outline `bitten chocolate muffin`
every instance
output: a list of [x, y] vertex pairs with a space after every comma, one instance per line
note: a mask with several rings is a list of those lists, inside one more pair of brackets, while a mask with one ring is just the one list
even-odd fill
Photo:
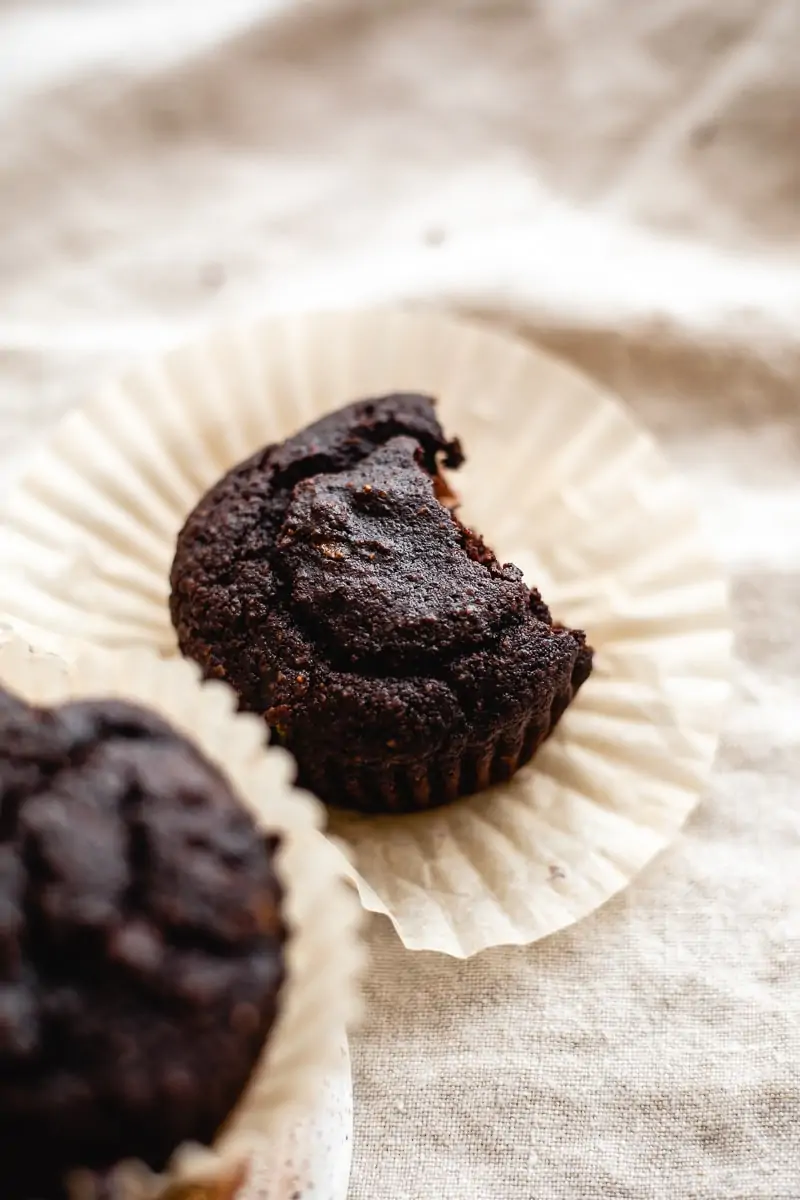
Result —
[[457, 467], [464, 461], [459, 442], [445, 438], [428, 396], [397, 394], [351, 405], [328, 416], [281, 444], [269, 446], [235, 468], [201, 500], [180, 533], [171, 576], [171, 612], [182, 653], [198, 661], [206, 675], [226, 679], [237, 692], [243, 708], [261, 714], [298, 760], [301, 782], [331, 804], [372, 812], [422, 810], [509, 778], [547, 736], [592, 668], [583, 633], [557, 627], [537, 591], [527, 588], [517, 567], [500, 564], [479, 536], [459, 522], [439, 466]]
[[135, 1157], [160, 1170], [184, 1140], [209, 1144], [243, 1092], [275, 1016], [283, 972], [281, 893], [273, 868], [276, 840], [263, 838], [220, 774], [184, 739], [153, 714], [121, 702], [80, 702], [40, 711], [0, 691], [0, 1193], [4, 1200], [63, 1200], [66, 1175], [76, 1168], [95, 1172], [99, 1182], [118, 1161]]

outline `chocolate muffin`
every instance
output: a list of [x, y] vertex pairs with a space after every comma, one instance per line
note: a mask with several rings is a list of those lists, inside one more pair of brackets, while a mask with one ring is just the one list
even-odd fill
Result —
[[396, 394], [351, 405], [320, 420], [283, 443], [266, 447], [228, 473], [199, 503], [179, 535], [171, 576], [171, 612], [181, 651], [198, 662], [207, 676], [225, 679], [238, 692], [243, 709], [261, 714], [298, 761], [300, 782], [330, 804], [368, 812], [424, 810], [509, 778], [550, 732], [590, 672], [592, 657], [583, 633], [556, 626], [538, 592], [527, 587], [518, 568], [500, 563], [478, 535], [460, 523], [439, 465], [456, 469], [464, 460], [459, 442], [445, 438], [429, 396]]
[[95, 1175], [100, 1196], [108, 1173], [120, 1160], [137, 1158], [159, 1171], [183, 1141], [209, 1144], [243, 1092], [275, 1017], [284, 968], [280, 889], [273, 869], [276, 839], [264, 839], [223, 778], [193, 746], [150, 712], [119, 702], [80, 702], [44, 711], [0, 691], [0, 1192], [5, 1200], [64, 1200], [68, 1175], [78, 1168]]

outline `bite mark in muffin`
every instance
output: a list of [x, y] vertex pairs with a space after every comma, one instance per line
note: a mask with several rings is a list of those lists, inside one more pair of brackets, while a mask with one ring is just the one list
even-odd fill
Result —
[[445, 438], [429, 396], [396, 394], [354, 404], [322, 419], [281, 444], [269, 446], [229, 472], [199, 503], [180, 533], [171, 575], [171, 611], [181, 651], [198, 662], [207, 676], [223, 678], [238, 692], [242, 708], [261, 714], [298, 760], [300, 781], [329, 803], [369, 812], [411, 811], [429, 808], [510, 778], [550, 732], [592, 669], [584, 634], [555, 625], [539, 593], [528, 588], [516, 566], [500, 563], [478, 535], [461, 523], [442, 467], [457, 468], [464, 459], [459, 442]]

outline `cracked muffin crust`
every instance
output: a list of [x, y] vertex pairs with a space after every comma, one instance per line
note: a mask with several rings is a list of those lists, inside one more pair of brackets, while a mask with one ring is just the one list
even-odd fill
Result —
[[445, 438], [429, 396], [396, 394], [357, 403], [331, 414], [281, 444], [269, 446], [234, 468], [199, 503], [179, 535], [171, 576], [171, 614], [182, 653], [198, 662], [206, 675], [224, 679], [238, 692], [242, 708], [261, 714], [298, 761], [300, 782], [330, 804], [370, 812], [409, 811], [429, 808], [509, 778], [547, 736], [592, 668], [584, 634], [554, 625], [546, 605], [513, 565], [501, 565], [479, 536], [460, 523], [439, 464], [456, 469], [464, 460], [459, 442]]
[[216, 770], [164, 721], [141, 708], [117, 701], [71, 702], [50, 710], [36, 709], [0, 690], [0, 1159], [4, 1200], [63, 1200], [66, 1176], [75, 1168], [92, 1171], [99, 1181], [120, 1159], [137, 1158], [159, 1171], [182, 1141], [209, 1144], [242, 1095], [274, 1020], [284, 971], [280, 889], [272, 865], [278, 840], [264, 837]]

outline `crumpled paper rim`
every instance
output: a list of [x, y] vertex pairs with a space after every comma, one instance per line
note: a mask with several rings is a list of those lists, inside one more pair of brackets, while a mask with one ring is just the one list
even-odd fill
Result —
[[54, 649], [66, 635], [108, 646], [147, 644], [166, 656], [176, 652], [166, 605], [174, 540], [184, 516], [224, 471], [265, 443], [283, 438], [330, 409], [359, 397], [395, 390], [427, 391], [439, 396], [442, 424], [463, 441], [468, 462], [453, 478], [465, 516], [505, 561], [516, 562], [562, 622], [586, 630], [597, 651], [595, 671], [547, 744], [511, 783], [430, 813], [396, 819], [332, 815], [331, 828], [355, 848], [358, 871], [354, 876], [364, 907], [388, 915], [406, 946], [464, 957], [493, 945], [530, 943], [585, 916], [626, 885], [676, 834], [707, 786], [728, 689], [731, 640], [726, 584], [704, 541], [692, 496], [648, 436], [615, 398], [558, 360], [497, 331], [427, 311], [377, 310], [351, 313], [295, 314], [230, 328], [133, 371], [67, 418], [9, 498], [0, 552], [7, 576], [5, 605], [18, 629], [30, 622], [44, 628]]
[[[234, 694], [223, 684], [200, 685], [199, 670], [184, 660], [164, 661], [145, 651], [112, 653], [82, 648], [71, 661], [36, 651], [0, 629], [0, 684], [35, 704], [50, 705], [76, 698], [114, 697], [140, 703], [161, 715], [196, 744], [226, 775], [263, 830], [279, 834], [282, 840], [275, 866], [284, 891], [284, 907], [289, 933], [285, 949], [286, 977], [281, 991], [279, 1012], [248, 1086], [211, 1147], [184, 1145], [177, 1148], [165, 1173], [156, 1175], [139, 1162], [119, 1163], [113, 1176], [120, 1200], [233, 1200], [248, 1177], [250, 1160], [264, 1156], [270, 1124], [289, 1107], [310, 1102], [325, 1072], [341, 1065], [343, 1031], [357, 1012], [356, 981], [362, 959], [357, 901], [344, 878], [342, 852], [321, 834], [325, 810], [313, 797], [293, 787], [294, 765], [288, 754], [277, 748], [266, 750], [263, 723], [253, 716], [237, 714]], [[88, 1179], [78, 1171], [71, 1180], [73, 1200], [94, 1200]]]

